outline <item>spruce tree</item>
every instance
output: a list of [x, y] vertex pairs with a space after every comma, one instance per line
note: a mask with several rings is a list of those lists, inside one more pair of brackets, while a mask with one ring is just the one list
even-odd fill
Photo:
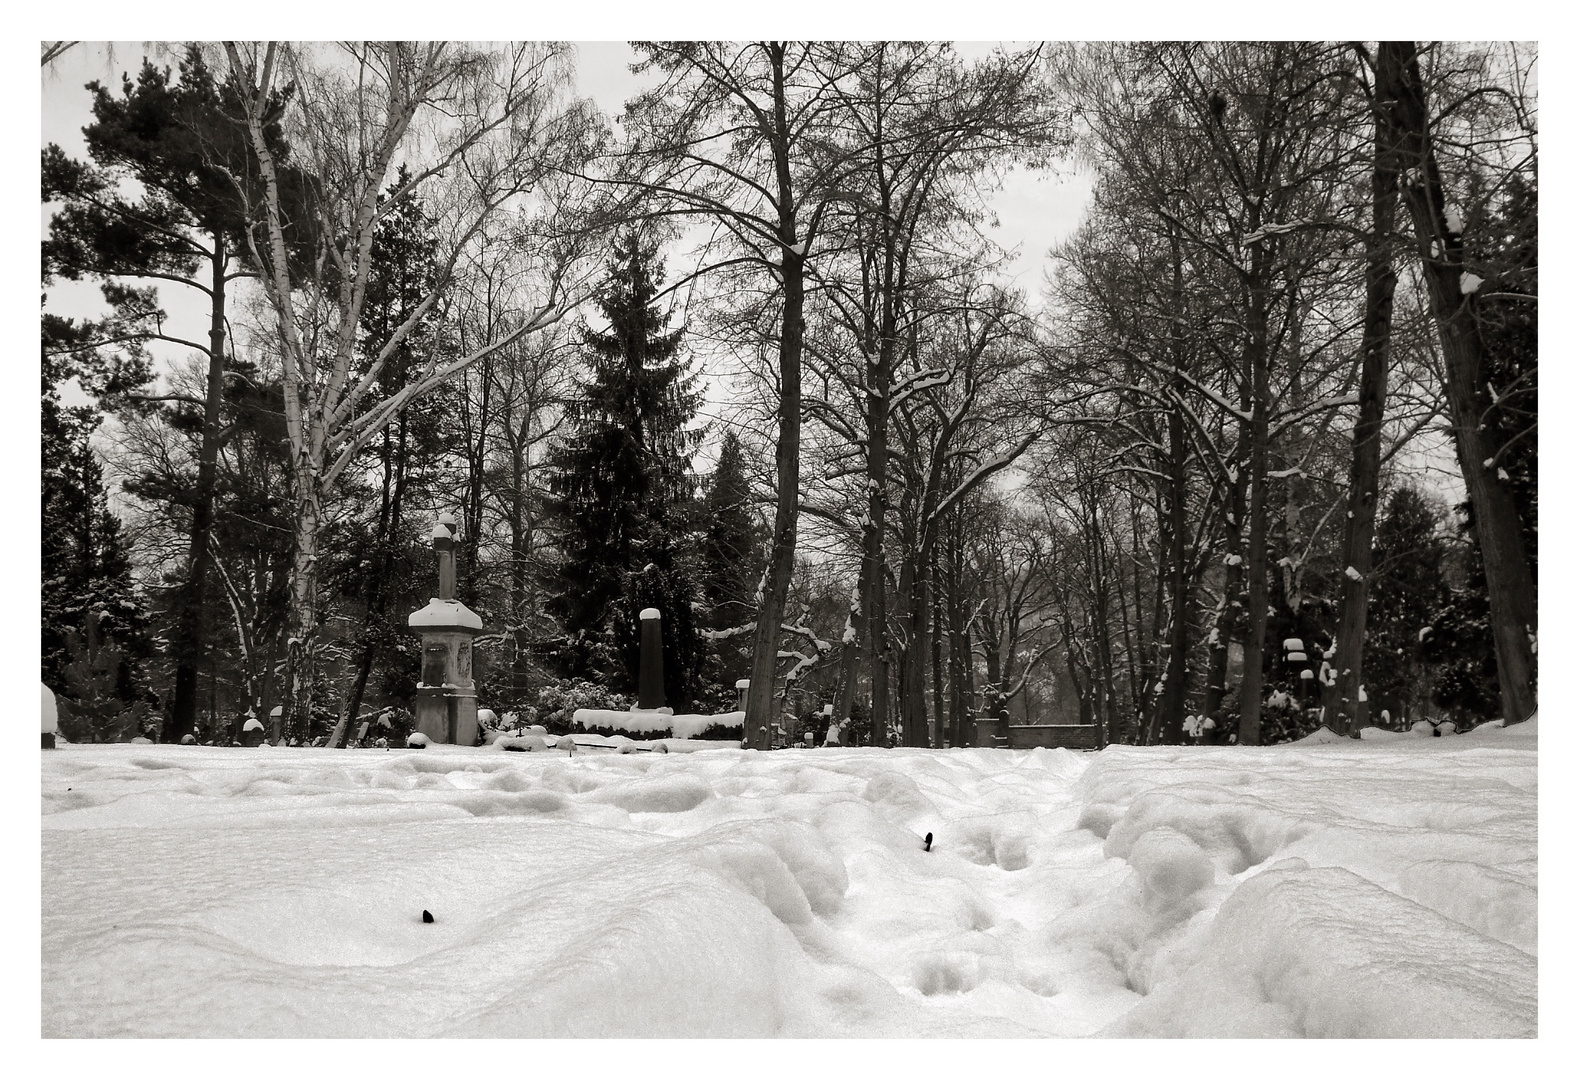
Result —
[[669, 315], [654, 303], [663, 274], [656, 246], [629, 232], [616, 240], [598, 305], [608, 329], [583, 331], [587, 372], [567, 410], [572, 435], [550, 457], [550, 514], [555, 522], [560, 558], [551, 582], [548, 609], [560, 621], [566, 636], [557, 658], [566, 676], [603, 679], [622, 693], [633, 689], [639, 665], [639, 611], [656, 606], [662, 615], [666, 699], [679, 709], [689, 704], [697, 649], [693, 610], [697, 590], [686, 554], [695, 511], [691, 460], [700, 436], [689, 428], [702, 397], [679, 352], [683, 329], [668, 330]]
[[[94, 617], [103, 625], [94, 627], [124, 643], [124, 662], [117, 667], [115, 684], [126, 699], [148, 697], [140, 667], [151, 652], [146, 607], [131, 582], [127, 547], [118, 520], [110, 510], [102, 469], [90, 442], [103, 417], [97, 401], [116, 398], [150, 378], [147, 356], [135, 342], [113, 351], [95, 348], [93, 343], [118, 334], [115, 320], [80, 322], [44, 313], [41, 323], [41, 679], [54, 689], [64, 688], [72, 635], [85, 636]], [[89, 404], [65, 405], [60, 390], [70, 382], [88, 396]]]
[[1373, 575], [1369, 596], [1364, 666], [1370, 723], [1379, 723], [1382, 710], [1387, 710], [1394, 721], [1417, 715], [1424, 704], [1422, 690], [1427, 678], [1425, 652], [1433, 621], [1450, 596], [1442, 565], [1447, 561], [1447, 545], [1439, 533], [1437, 516], [1422, 495], [1413, 488], [1402, 488], [1391, 493], [1373, 545]]
[[[110, 511], [102, 470], [89, 440], [98, 420], [90, 408], [62, 409], [50, 394], [43, 409], [41, 535], [41, 679], [62, 695], [62, 701], [81, 700], [90, 669], [94, 709], [118, 716], [133, 708], [139, 720], [152, 698], [146, 687], [143, 666], [152, 651], [146, 605], [132, 584], [128, 548], [115, 515]], [[66, 736], [77, 742], [83, 732], [67, 727]], [[108, 729], [92, 728], [95, 739], [109, 736]]]
[[740, 439], [730, 430], [722, 439], [717, 464], [709, 481], [702, 506], [707, 532], [703, 549], [706, 599], [710, 609], [708, 623], [711, 628], [722, 629], [748, 622], [754, 608], [754, 597], [761, 571], [760, 543], [762, 531], [750, 510], [751, 496]]
[[[716, 467], [708, 481], [702, 507], [705, 530], [703, 548], [703, 588], [707, 611], [705, 622], [709, 630], [725, 630], [749, 623], [756, 610], [756, 593], [763, 568], [762, 529], [751, 511], [751, 493], [740, 439], [730, 430], [722, 440]], [[734, 683], [750, 675], [749, 637], [742, 636], [721, 639], [714, 650], [718, 665], [710, 671], [720, 685], [714, 694], [719, 703], [734, 709]]]

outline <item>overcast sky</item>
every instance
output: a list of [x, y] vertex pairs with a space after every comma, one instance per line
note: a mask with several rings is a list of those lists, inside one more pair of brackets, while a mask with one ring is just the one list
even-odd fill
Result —
[[[1016, 170], [991, 202], [1000, 222], [992, 237], [1005, 248], [1018, 248], [1018, 255], [1008, 268], [1009, 277], [1036, 303], [1040, 298], [1046, 251], [1076, 228], [1090, 190], [1086, 178], [1071, 173], [1033, 173]], [[118, 88], [122, 72], [136, 72], [146, 51], [143, 43], [131, 42], [112, 45], [86, 43], [73, 48], [43, 75], [41, 144], [58, 143], [72, 158], [87, 156], [80, 129], [92, 120], [84, 84], [96, 78]], [[626, 42], [577, 42], [577, 81], [580, 92], [592, 97], [610, 118], [619, 116], [625, 102], [641, 88], [641, 81], [628, 70], [636, 55]], [[51, 288], [49, 309], [60, 313], [86, 315], [102, 309], [96, 284], [61, 282]], [[174, 286], [161, 289], [161, 301], [175, 321], [196, 321], [190, 336], [206, 333], [206, 301], [193, 291]], [[961, 43], [958, 50], [967, 57], [985, 52], [994, 43]], [[175, 65], [173, 56], [158, 61]], [[47, 211], [40, 226], [47, 229]]]

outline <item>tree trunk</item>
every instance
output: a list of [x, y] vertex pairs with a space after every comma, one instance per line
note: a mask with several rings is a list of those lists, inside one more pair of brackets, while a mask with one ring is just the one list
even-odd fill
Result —
[[1476, 315], [1477, 294], [1466, 286], [1462, 236], [1448, 229], [1442, 183], [1434, 153], [1417, 51], [1413, 42], [1382, 42], [1378, 50], [1376, 91], [1390, 141], [1417, 171], [1418, 179], [1403, 184], [1403, 199], [1412, 219], [1431, 307], [1443, 349], [1449, 407], [1461, 470], [1474, 512], [1476, 533], [1485, 568], [1503, 716], [1507, 723], [1523, 722], [1535, 713], [1537, 705], [1533, 643], [1538, 629], [1535, 590], [1513, 494], [1490, 467], [1493, 455], [1479, 427], [1483, 356]]
[[860, 645], [864, 620], [862, 613], [862, 597], [865, 591], [865, 560], [863, 560], [857, 583], [852, 595], [841, 645], [838, 680], [838, 691], [835, 703], [834, 719], [841, 724], [848, 723], [851, 718], [859, 677], [861, 653]]
[[[508, 520], [510, 533], [510, 621], [518, 628], [515, 633], [510, 678], [510, 700], [523, 703], [529, 689], [529, 653], [523, 644], [529, 639], [526, 625], [533, 612], [528, 611], [529, 571], [532, 543], [528, 505], [529, 452], [524, 446], [526, 431], [521, 437], [511, 439], [511, 485]], [[527, 424], [530, 424], [531, 409], [528, 405]]]
[[179, 617], [172, 638], [175, 666], [175, 678], [170, 727], [162, 735], [165, 742], [180, 742], [183, 736], [193, 732], [196, 720], [198, 671], [208, 647], [204, 626], [215, 483], [224, 382], [226, 281], [225, 272], [228, 259], [222, 236], [214, 235], [211, 264], [209, 350], [201, 440], [188, 553], [188, 579], [181, 592]]
[[[1230, 485], [1227, 501], [1225, 554], [1226, 560], [1222, 601], [1218, 609], [1209, 646], [1208, 668], [1203, 711], [1221, 725], [1224, 719], [1222, 708], [1226, 695], [1229, 644], [1242, 630], [1240, 616], [1245, 608], [1241, 597], [1244, 581], [1243, 529], [1246, 515], [1246, 491], [1245, 476], [1237, 470], [1230, 474]], [[1241, 438], [1233, 459], [1237, 463], [1243, 461], [1243, 451], [1248, 440], [1248, 425], [1241, 427]]]
[[317, 675], [317, 641], [319, 617], [318, 572], [318, 545], [321, 516], [321, 499], [311, 447], [320, 443], [316, 426], [312, 424], [314, 436], [296, 457], [293, 469], [293, 492], [297, 505], [288, 620], [287, 671], [284, 699], [284, 733], [289, 736], [309, 738], [312, 726], [312, 707]]
[[901, 679], [900, 700], [903, 746], [922, 747], [929, 745], [925, 692], [925, 674], [929, 645], [929, 618], [930, 602], [925, 562], [926, 551], [915, 550], [906, 556], [901, 578], [900, 592], [905, 594], [909, 626], [909, 638], [900, 670]]
[[[1169, 434], [1171, 475], [1169, 517], [1169, 582], [1171, 609], [1168, 631], [1168, 652], [1160, 710], [1161, 721], [1159, 739], [1162, 743], [1175, 744], [1182, 742], [1187, 686], [1189, 577], [1186, 564], [1187, 498], [1187, 476], [1183, 422], [1178, 404], [1169, 412]], [[1183, 382], [1175, 382], [1175, 394], [1183, 395]]]
[[775, 164], [779, 213], [779, 239], [782, 250], [781, 270], [784, 292], [778, 371], [780, 396], [778, 437], [776, 449], [777, 493], [771, 545], [753, 637], [753, 652], [742, 745], [764, 750], [769, 748], [769, 731], [777, 722], [776, 674], [781, 622], [793, 569], [798, 519], [800, 477], [801, 369], [804, 338], [804, 298], [805, 250], [798, 235], [788, 157], [790, 138], [785, 104], [783, 44], [774, 42], [769, 52], [773, 70]]
[[[1241, 684], [1239, 742], [1245, 745], [1259, 745], [1263, 680], [1263, 657], [1268, 617], [1268, 594], [1267, 511], [1266, 504], [1268, 433], [1268, 376], [1264, 331], [1265, 313], [1262, 309], [1261, 322], [1263, 332], [1251, 348], [1253, 393], [1251, 435], [1249, 532], [1247, 559], [1247, 617], [1244, 647], [1244, 670]], [[1258, 306], [1253, 299], [1252, 311]]]
[[1325, 706], [1324, 723], [1335, 732], [1358, 735], [1363, 713], [1359, 702], [1375, 522], [1378, 500], [1382, 427], [1385, 413], [1393, 301], [1395, 282], [1391, 251], [1398, 187], [1398, 162], [1378, 116], [1376, 127], [1372, 187], [1372, 230], [1367, 242], [1366, 295], [1363, 325], [1359, 413], [1354, 430], [1343, 556], [1344, 573], [1333, 665], [1335, 680], [1324, 689]]

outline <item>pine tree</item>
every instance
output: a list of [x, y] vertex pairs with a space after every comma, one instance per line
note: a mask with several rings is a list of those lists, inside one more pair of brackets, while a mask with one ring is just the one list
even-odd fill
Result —
[[639, 664], [639, 611], [656, 606], [662, 615], [666, 699], [677, 709], [689, 703], [697, 649], [692, 605], [697, 591], [684, 555], [695, 507], [691, 462], [700, 434], [689, 429], [701, 399], [679, 351], [683, 330], [667, 330], [669, 316], [654, 304], [663, 272], [656, 247], [630, 232], [617, 240], [598, 304], [608, 329], [584, 331], [588, 371], [567, 411], [573, 434], [550, 458], [550, 512], [557, 525], [560, 558], [550, 589], [549, 611], [559, 619], [567, 638], [558, 658], [567, 676], [602, 678], [622, 692], [634, 687]]
[[[172, 625], [166, 636], [175, 665], [169, 739], [191, 732], [196, 718], [198, 670], [207, 653], [208, 633], [203, 616], [208, 604], [217, 463], [222, 437], [220, 420], [227, 362], [227, 293], [232, 281], [252, 274], [243, 264], [248, 249], [247, 228], [237, 187], [258, 182], [245, 150], [245, 130], [234, 116], [235, 88], [216, 80], [196, 46], [188, 47], [177, 78], [145, 60], [136, 82], [124, 75], [119, 97], [97, 82], [89, 83], [94, 122], [83, 129], [92, 165], [71, 161], [57, 145], [43, 152], [42, 192], [45, 202], [61, 202], [42, 251], [46, 275], [97, 278], [115, 314], [110, 333], [99, 340], [163, 340], [208, 354], [204, 397], [166, 396], [195, 412], [201, 433], [195, 479], [183, 495], [190, 532], [183, 583], [171, 596]], [[160, 311], [156, 286], [181, 285], [202, 292], [209, 305], [207, 343], [179, 337]], [[269, 136], [279, 143], [278, 123], [271, 117]]]

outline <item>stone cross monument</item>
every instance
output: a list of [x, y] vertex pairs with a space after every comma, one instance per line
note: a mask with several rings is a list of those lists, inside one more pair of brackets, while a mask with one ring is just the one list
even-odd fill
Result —
[[414, 707], [416, 729], [435, 743], [473, 745], [478, 733], [476, 692], [472, 674], [472, 639], [483, 627], [477, 615], [454, 598], [455, 582], [454, 552], [456, 529], [454, 517], [446, 512], [437, 519], [430, 536], [439, 561], [439, 595], [409, 617], [408, 625], [420, 634], [422, 645], [422, 666]]

